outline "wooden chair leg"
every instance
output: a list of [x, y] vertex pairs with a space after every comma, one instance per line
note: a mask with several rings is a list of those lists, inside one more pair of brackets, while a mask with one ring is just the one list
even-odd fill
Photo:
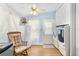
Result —
[[27, 50], [24, 50], [23, 53], [23, 55], [28, 56]]

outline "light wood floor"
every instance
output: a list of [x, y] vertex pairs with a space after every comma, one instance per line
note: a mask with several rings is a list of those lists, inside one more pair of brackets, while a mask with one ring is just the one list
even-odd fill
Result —
[[34, 45], [29, 49], [28, 50], [28, 55], [31, 56], [62, 56], [60, 52], [55, 48], [43, 48], [42, 45]]

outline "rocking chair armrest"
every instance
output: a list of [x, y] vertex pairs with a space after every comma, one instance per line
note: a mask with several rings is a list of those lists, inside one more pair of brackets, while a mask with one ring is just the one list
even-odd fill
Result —
[[20, 41], [23, 43], [21, 44], [27, 46], [27, 41]]
[[31, 45], [27, 45], [27, 47], [26, 45], [27, 49], [31, 48]]

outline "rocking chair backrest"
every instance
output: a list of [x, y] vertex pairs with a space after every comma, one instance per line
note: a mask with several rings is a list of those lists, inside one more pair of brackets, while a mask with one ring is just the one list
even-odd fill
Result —
[[9, 32], [8, 35], [9, 40], [13, 43], [13, 46], [18, 47], [22, 45], [21, 39], [22, 41], [21, 36], [21, 32]]

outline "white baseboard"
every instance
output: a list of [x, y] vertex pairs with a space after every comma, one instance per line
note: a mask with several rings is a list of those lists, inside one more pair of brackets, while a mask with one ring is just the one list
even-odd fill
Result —
[[55, 48], [53, 44], [45, 44], [44, 43], [43, 48]]
[[34, 45], [43, 45], [43, 43], [33, 43], [35, 44], [31, 44]]

